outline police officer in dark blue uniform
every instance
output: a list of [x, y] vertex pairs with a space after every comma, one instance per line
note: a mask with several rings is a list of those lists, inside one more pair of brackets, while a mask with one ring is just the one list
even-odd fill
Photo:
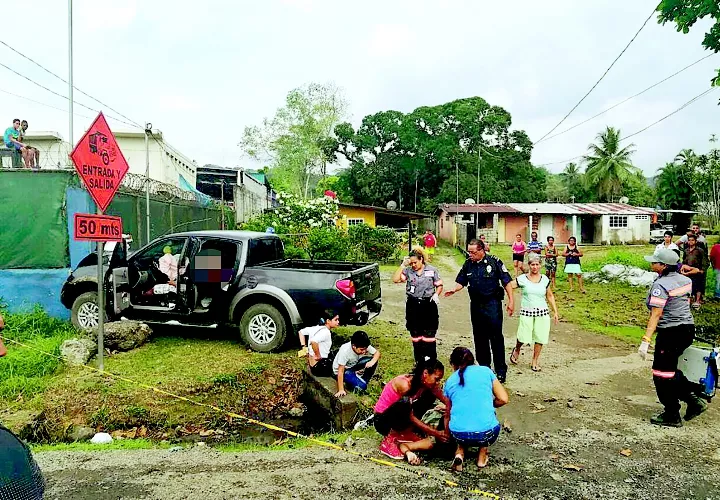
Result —
[[502, 325], [503, 318], [502, 307], [503, 296], [506, 292], [508, 299], [507, 308], [508, 314], [512, 315], [514, 308], [513, 291], [511, 285], [512, 279], [507, 269], [500, 259], [492, 255], [486, 254], [482, 241], [473, 238], [468, 245], [468, 258], [456, 277], [456, 288], [445, 293], [447, 298], [467, 286], [471, 302], [470, 308], [477, 364], [490, 367], [492, 358], [496, 374], [500, 382], [505, 382], [507, 372]]

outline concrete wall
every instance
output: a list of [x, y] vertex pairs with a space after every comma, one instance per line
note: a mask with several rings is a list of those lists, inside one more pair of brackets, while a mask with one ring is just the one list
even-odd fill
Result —
[[624, 228], [610, 228], [610, 215], [603, 215], [601, 225], [602, 235], [601, 240], [603, 244], [619, 244], [649, 241], [650, 233], [650, 217], [642, 215], [628, 215], [628, 227]]
[[454, 217], [443, 210], [438, 218], [437, 229], [436, 235], [441, 239], [451, 244], [454, 244], [455, 233], [454, 222]]
[[562, 243], [566, 242], [571, 235], [571, 226], [572, 222], [571, 217], [567, 216], [559, 215], [555, 215], [553, 221], [553, 234], [556, 243]]
[[60, 293], [62, 286], [69, 274], [70, 269], [24, 269], [20, 270], [0, 270], [0, 297], [7, 306], [9, 311], [13, 313], [32, 311], [37, 304], [42, 307], [50, 316], [62, 319], [70, 319], [70, 312], [60, 302]]
[[505, 222], [505, 242], [510, 242], [515, 241], [516, 234], [520, 233], [525, 241], [527, 240], [529, 218], [525, 215], [507, 215], [501, 217]]
[[255, 216], [259, 215], [266, 209], [272, 207], [272, 200], [270, 197], [266, 186], [255, 178], [242, 171], [238, 171], [238, 183], [234, 188], [234, 199], [236, 218], [236, 223], [243, 223]]
[[[196, 183], [196, 172], [197, 166], [188, 158], [164, 142], [161, 132], [154, 131], [157, 141], [151, 138], [149, 142], [150, 170], [150, 177], [155, 180], [169, 184], [179, 186], [179, 176], [181, 175], [194, 187]], [[72, 150], [72, 146], [55, 133], [37, 133], [29, 132], [25, 142], [35, 147], [40, 151], [40, 168], [74, 168], [68, 156]], [[117, 132], [115, 136], [119, 146], [129, 165], [131, 173], [144, 176], [146, 172], [146, 160], [144, 132]]]

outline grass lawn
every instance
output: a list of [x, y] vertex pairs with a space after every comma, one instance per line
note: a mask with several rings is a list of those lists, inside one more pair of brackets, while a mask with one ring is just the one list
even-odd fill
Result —
[[[558, 262], [556, 299], [562, 320], [574, 323], [590, 331], [616, 336], [634, 342], [639, 342], [647, 325], [648, 311], [645, 305], [647, 289], [643, 287], [635, 287], [621, 283], [600, 284], [596, 283], [585, 283], [587, 294], [577, 293], [577, 282], [574, 293], [570, 293], [567, 277], [563, 270], [565, 260], [559, 257]], [[581, 259], [583, 272], [598, 271], [606, 264], [622, 264], [649, 270], [649, 265], [644, 259], [644, 255], [652, 255], [656, 245], [610, 246], [580, 246], [584, 254]], [[699, 313], [695, 314], [697, 325], [705, 324], [720, 323], [712, 318], [720, 318], [720, 304], [716, 302], [708, 302]], [[491, 248], [493, 254], [501, 258], [514, 277], [514, 270], [507, 263], [512, 263], [510, 245], [493, 244]], [[712, 297], [714, 289], [714, 275], [711, 270], [708, 274], [706, 295]], [[561, 253], [565, 246], [558, 245]]]
[[[0, 395], [0, 420], [17, 429], [27, 423], [28, 417], [43, 412], [43, 428], [34, 429], [37, 440], [54, 440], [62, 437], [70, 425], [86, 425], [106, 431], [144, 426], [149, 433], [161, 434], [178, 426], [192, 430], [225, 425], [226, 417], [212, 410], [164, 396], [126, 382], [112, 379], [82, 367], [61, 368], [58, 361], [33, 351], [10, 344], [8, 357], [0, 361], [0, 378], [3, 391]], [[210, 403], [238, 413], [263, 419], [282, 418], [297, 402], [301, 384], [300, 372], [304, 363], [296, 358], [294, 351], [271, 355], [260, 354], [249, 350], [237, 342], [226, 338], [193, 338], [182, 336], [158, 336], [136, 350], [105, 357], [105, 370], [205, 403]], [[76, 335], [71, 326], [63, 322], [56, 323], [39, 312], [32, 319], [48, 328], [47, 333], [29, 326], [33, 324], [25, 315], [6, 315], [7, 337], [21, 339], [31, 345], [56, 353], [62, 340]]]

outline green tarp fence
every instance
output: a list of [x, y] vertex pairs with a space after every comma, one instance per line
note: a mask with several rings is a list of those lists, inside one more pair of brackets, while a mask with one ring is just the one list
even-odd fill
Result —
[[68, 235], [65, 213], [65, 191], [72, 177], [65, 172], [36, 172], [24, 170], [0, 171], [0, 268], [5, 269], [30, 268], [61, 268], [69, 266]]
[[[36, 269], [61, 268], [70, 266], [66, 194], [68, 186], [78, 187], [80, 183], [74, 171], [48, 171], [0, 170], [0, 269], [32, 268]], [[214, 207], [201, 207], [192, 202], [180, 200], [163, 200], [151, 195], [150, 211], [151, 239], [170, 232], [210, 229], [219, 229], [221, 225], [221, 209]], [[122, 217], [123, 223], [123, 232], [132, 234], [136, 249], [146, 244], [146, 203], [144, 193], [121, 190], [107, 209], [106, 214]]]

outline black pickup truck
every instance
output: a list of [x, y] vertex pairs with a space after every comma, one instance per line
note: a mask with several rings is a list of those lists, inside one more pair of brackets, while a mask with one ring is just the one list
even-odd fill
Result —
[[[242, 231], [199, 231], [165, 235], [128, 256], [125, 242], [117, 244], [112, 252], [103, 259], [106, 295], [106, 316], [110, 321], [122, 317], [150, 322], [204, 326], [231, 325], [238, 328], [242, 340], [257, 351], [268, 352], [283, 346], [287, 335], [306, 325], [316, 324], [326, 308], [337, 310], [345, 324], [364, 324], [381, 312], [380, 269], [376, 263], [364, 263], [285, 259], [282, 239], [272, 234]], [[72, 313], [72, 322], [80, 329], [95, 328], [98, 322], [97, 289], [97, 256], [90, 253], [70, 274], [61, 291], [61, 301]]]

